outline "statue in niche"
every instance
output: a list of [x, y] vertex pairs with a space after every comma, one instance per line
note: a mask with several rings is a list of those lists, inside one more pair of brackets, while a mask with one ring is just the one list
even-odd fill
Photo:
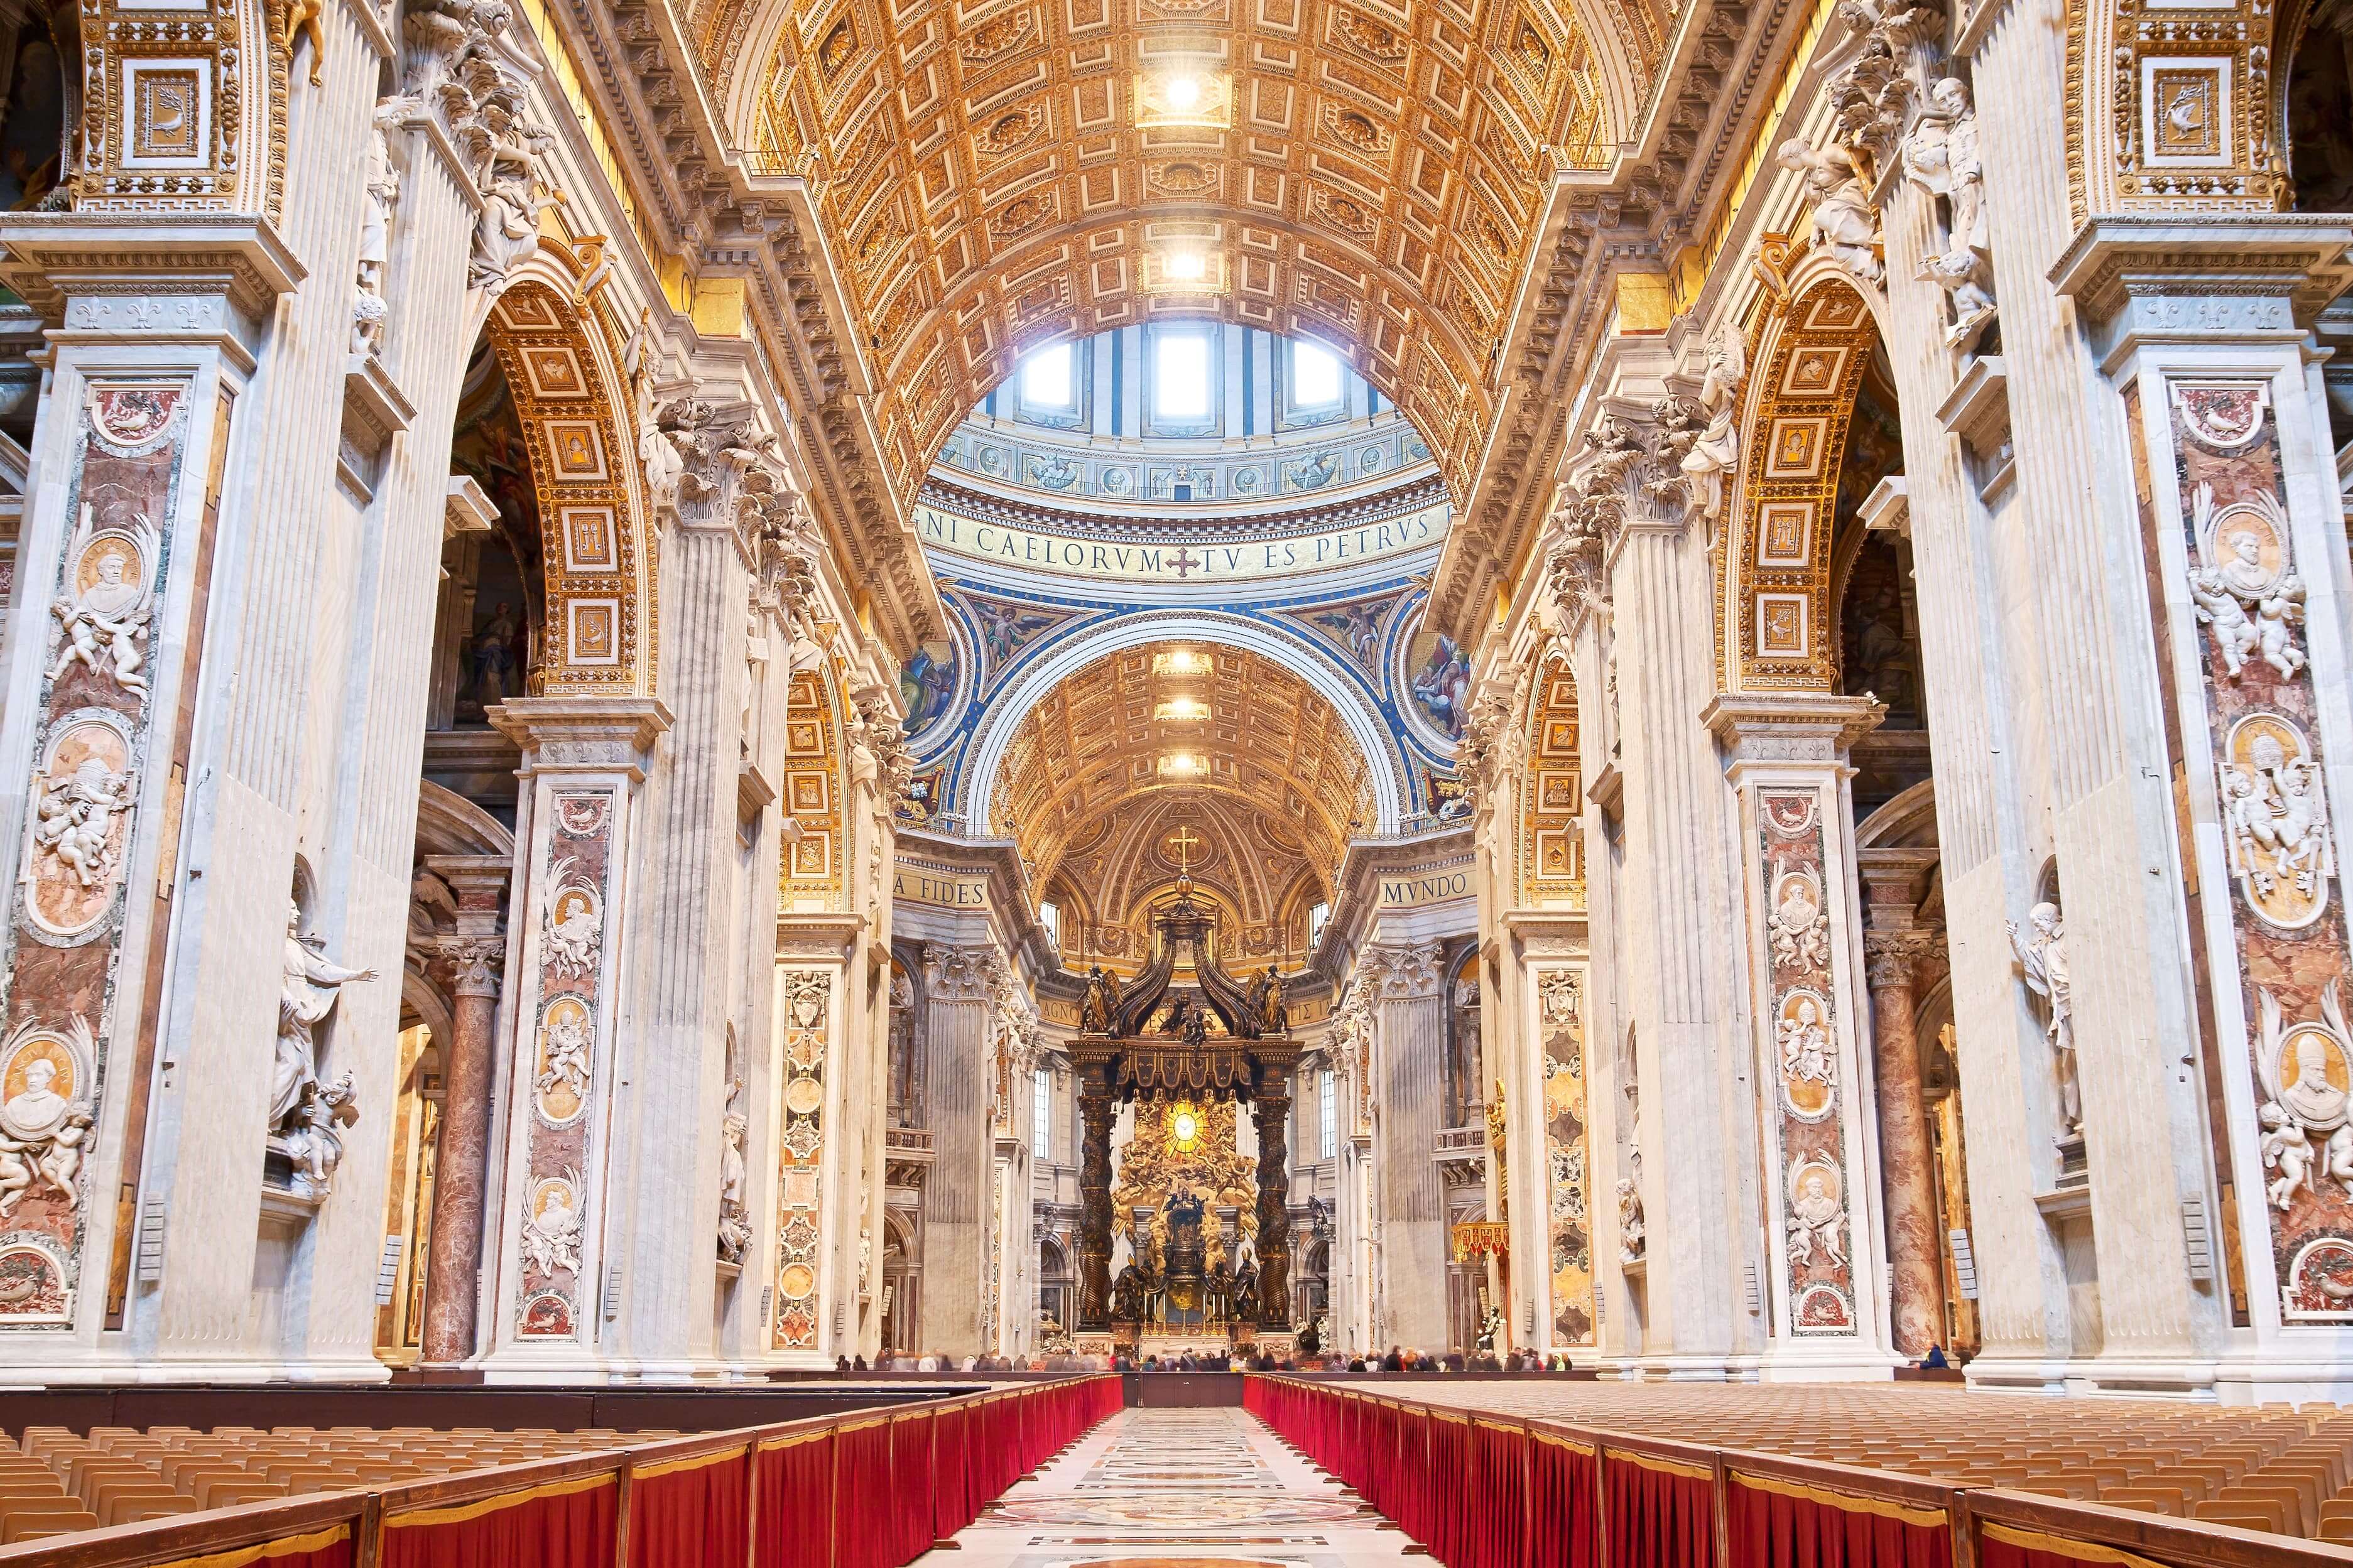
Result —
[[1852, 155], [1844, 150], [1819, 151], [1800, 138], [1785, 139], [1775, 154], [1779, 168], [1802, 174], [1817, 242], [1825, 247], [1837, 265], [1857, 280], [1876, 288], [1883, 281], [1884, 268], [1879, 254], [1880, 223]]
[[1083, 1033], [1108, 1034], [1116, 1030], [1121, 997], [1118, 978], [1099, 964], [1090, 966], [1081, 1006], [1081, 1028]]
[[392, 161], [389, 134], [422, 110], [422, 99], [413, 94], [389, 96], [377, 103], [372, 115], [362, 182], [365, 201], [356, 263], [352, 353], [364, 357], [380, 350], [388, 309], [385, 297], [385, 271], [389, 255], [389, 229], [400, 191], [400, 176]]
[[520, 626], [510, 601], [498, 600], [491, 615], [476, 626], [471, 641], [472, 694], [485, 709], [518, 693], [512, 688], [512, 679], [517, 665], [515, 647]]
[[2024, 980], [2031, 990], [2048, 1004], [2046, 1037], [2056, 1058], [2064, 1122], [2069, 1133], [2081, 1134], [2082, 1105], [2076, 1073], [2073, 1029], [2071, 982], [2064, 952], [2063, 919], [2057, 903], [2043, 901], [2034, 905], [2028, 917], [2031, 934], [2022, 937], [2015, 921], [2005, 924]]
[[1617, 1183], [1620, 1226], [1620, 1254], [1621, 1264], [1640, 1263], [1645, 1258], [1646, 1241], [1642, 1205], [1637, 1183], [1632, 1176], [1621, 1176]]
[[[735, 1107], [744, 1087], [741, 1078], [728, 1079], [722, 1131], [721, 1198], [717, 1241], [720, 1258], [731, 1263], [740, 1263], [751, 1232], [744, 1195], [746, 1167], [744, 1147], [747, 1128], [745, 1114]], [[861, 1226], [861, 1243], [866, 1235]]]
[[2353, 1095], [2337, 1083], [2353, 1070], [2353, 1038], [2341, 1007], [2337, 981], [2330, 980], [2321, 997], [2321, 1023], [2285, 1024], [2278, 999], [2268, 987], [2258, 989], [2258, 1064], [2267, 1098], [2257, 1112], [2265, 1131], [2261, 1152], [2267, 1168], [2277, 1168], [2281, 1175], [2267, 1187], [2268, 1201], [2284, 1212], [2291, 1206], [2297, 1190], [2310, 1190], [2316, 1167], [2353, 1196]]
[[1706, 416], [1705, 426], [1678, 466], [1683, 474], [1706, 480], [1701, 498], [1703, 513], [1711, 520], [1721, 516], [1725, 496], [1724, 475], [1736, 468], [1739, 447], [1737, 423], [1740, 397], [1746, 377], [1747, 342], [1736, 322], [1726, 322], [1708, 343], [1705, 371], [1697, 402]]
[[353, 1074], [348, 1070], [332, 1083], [315, 1084], [296, 1110], [294, 1126], [282, 1135], [282, 1142], [292, 1168], [292, 1190], [302, 1196], [323, 1197], [331, 1188], [332, 1176], [343, 1154], [343, 1129], [355, 1124], [358, 1118]]
[[1482, 1352], [1493, 1352], [1502, 1341], [1504, 1330], [1502, 1315], [1498, 1310], [1490, 1305], [1482, 1317], [1481, 1328], [1474, 1342], [1475, 1349]]
[[1950, 295], [1955, 319], [1946, 341], [1958, 345], [1994, 314], [1978, 127], [1965, 82], [1947, 77], [1936, 82], [1901, 150], [1906, 177], [1945, 204], [1948, 224], [1946, 250], [1923, 259], [1919, 280], [1934, 282]]
[[94, 676], [111, 672], [117, 686], [145, 697], [149, 690], [140, 646], [148, 640], [153, 615], [152, 570], [159, 552], [158, 531], [145, 514], [137, 515], [128, 528], [98, 529], [93, 505], [85, 501], [68, 553], [69, 567], [63, 591], [51, 607], [63, 630], [62, 647], [47, 677], [53, 683], [78, 662]]
[[2211, 485], [2201, 483], [2192, 496], [2192, 522], [2200, 559], [2189, 570], [2189, 584], [2199, 623], [2209, 626], [2229, 679], [2238, 680], [2250, 657], [2258, 657], [2284, 678], [2295, 678], [2309, 661], [2294, 631], [2305, 619], [2306, 585], [2294, 567], [2286, 520], [2275, 499], [2266, 491], [2216, 516]]
[[270, 1126], [283, 1134], [296, 1131], [296, 1116], [306, 1100], [319, 1092], [314, 1029], [335, 1006], [343, 984], [376, 979], [375, 968], [346, 970], [329, 963], [319, 950], [318, 939], [303, 936], [300, 906], [290, 902], [283, 956], [281, 993], [272, 1085]]

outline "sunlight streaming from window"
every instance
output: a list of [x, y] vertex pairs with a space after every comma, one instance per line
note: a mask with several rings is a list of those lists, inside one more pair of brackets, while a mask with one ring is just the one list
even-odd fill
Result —
[[1068, 408], [1073, 400], [1071, 344], [1063, 342], [1034, 352], [1021, 365], [1021, 399], [1029, 405]]
[[1291, 345], [1292, 400], [1294, 406], [1304, 408], [1324, 407], [1340, 402], [1345, 387], [1343, 367], [1338, 357], [1320, 345], [1295, 340]]
[[1211, 339], [1202, 332], [1162, 335], [1154, 346], [1154, 415], [1162, 419], [1205, 419], [1211, 414]]

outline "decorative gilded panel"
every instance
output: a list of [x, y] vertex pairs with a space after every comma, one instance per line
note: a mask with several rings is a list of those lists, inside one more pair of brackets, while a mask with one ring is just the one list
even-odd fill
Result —
[[522, 430], [543, 533], [549, 635], [544, 667], [545, 694], [619, 694], [649, 687], [653, 663], [652, 542], [640, 533], [628, 474], [637, 442], [607, 386], [591, 332], [600, 332], [551, 287], [527, 279], [502, 293], [491, 311], [490, 329]]
[[1574, 678], [1565, 665], [1546, 664], [1537, 671], [1529, 706], [1528, 761], [1522, 795], [1520, 869], [1521, 899], [1525, 905], [1583, 908], [1585, 898], [1582, 784], [1577, 697]]
[[1737, 525], [1727, 545], [1724, 612], [1727, 689], [1834, 689], [1838, 677], [1831, 576], [1831, 535], [1838, 488], [1857, 390], [1875, 340], [1875, 327], [1862, 299], [1844, 281], [1824, 280], [1771, 321], [1743, 452], [1744, 475], [1737, 500]]

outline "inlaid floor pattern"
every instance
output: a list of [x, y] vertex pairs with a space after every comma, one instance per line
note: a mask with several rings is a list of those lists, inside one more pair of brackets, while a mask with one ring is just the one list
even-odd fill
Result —
[[1377, 1568], [1402, 1563], [1404, 1539], [1339, 1486], [1281, 1444], [1260, 1422], [1240, 1410], [1130, 1410], [1122, 1413], [999, 1500], [955, 1539], [956, 1555], [934, 1552], [919, 1568]]

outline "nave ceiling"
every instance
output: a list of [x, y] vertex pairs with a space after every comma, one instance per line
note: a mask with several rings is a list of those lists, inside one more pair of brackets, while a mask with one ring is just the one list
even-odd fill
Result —
[[[1213, 315], [1336, 342], [1424, 431], [1459, 499], [1466, 491], [1493, 421], [1492, 361], [1556, 167], [1605, 164], [1629, 103], [1651, 79], [1673, 15], [1662, 0], [1592, 0], [1584, 9], [1530, 0], [1381, 5], [1359, 0], [1083, 0], [975, 6], [851, 0], [757, 8], [747, 0], [708, 0], [688, 18], [713, 96], [754, 162], [808, 176], [880, 385], [873, 405], [883, 464], [910, 494], [949, 432], [1032, 344], [1165, 314]], [[1201, 283], [1176, 276], [1186, 255], [1201, 258]]]
[[1374, 816], [1370, 767], [1335, 707], [1300, 678], [1266, 655], [1226, 647], [1156, 644], [1110, 654], [1061, 680], [1022, 718], [1002, 764], [993, 797], [993, 833], [1015, 838], [1039, 888], [1068, 870], [1095, 906], [1097, 919], [1119, 922], [1176, 871], [1173, 860], [1155, 872], [1144, 862], [1162, 854], [1165, 834], [1146, 830], [1197, 808], [1224, 819], [1208, 853], [1232, 860], [1257, 855], [1262, 862], [1244, 872], [1229, 866], [1216, 879], [1240, 897], [1244, 919], [1261, 921], [1277, 914], [1303, 872], [1330, 883], [1351, 837], [1367, 830]]

